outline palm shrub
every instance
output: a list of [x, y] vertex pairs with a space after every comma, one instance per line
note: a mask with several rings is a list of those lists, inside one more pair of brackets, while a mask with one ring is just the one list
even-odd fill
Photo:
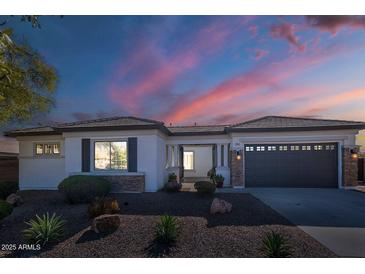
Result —
[[176, 241], [179, 231], [179, 227], [177, 218], [174, 217], [169, 215], [164, 215], [160, 217], [160, 222], [156, 224], [155, 238], [157, 242], [165, 244], [170, 244]]
[[54, 242], [58, 241], [62, 236], [64, 232], [64, 226], [66, 221], [61, 219], [61, 217], [56, 215], [55, 213], [50, 217], [48, 212], [41, 217], [36, 214], [36, 220], [32, 219], [28, 222], [24, 222], [30, 227], [22, 231], [23, 235], [26, 240], [31, 244], [39, 244], [44, 247], [47, 243]]
[[264, 238], [263, 240], [264, 250], [267, 256], [273, 258], [282, 258], [289, 257], [291, 254], [287, 239], [282, 235], [273, 231], [272, 231], [268, 233], [267, 233]]

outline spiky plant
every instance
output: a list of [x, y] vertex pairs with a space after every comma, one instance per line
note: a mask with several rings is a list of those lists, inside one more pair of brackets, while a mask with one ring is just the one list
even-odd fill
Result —
[[267, 232], [263, 240], [264, 250], [267, 256], [273, 258], [282, 258], [289, 257], [291, 254], [290, 249], [291, 249], [286, 238], [282, 235], [273, 231], [272, 231], [268, 233]]
[[160, 243], [169, 244], [175, 242], [177, 238], [179, 231], [179, 227], [177, 218], [174, 217], [169, 215], [165, 215], [161, 216], [160, 221], [156, 226], [156, 233], [155, 231], [156, 240]]
[[61, 219], [61, 217], [56, 215], [55, 213], [50, 217], [48, 212], [41, 217], [36, 214], [36, 220], [32, 219], [28, 222], [24, 222], [30, 227], [23, 231], [23, 236], [29, 243], [34, 244], [39, 244], [44, 247], [47, 243], [54, 242], [60, 239], [64, 232], [64, 226], [66, 221]]

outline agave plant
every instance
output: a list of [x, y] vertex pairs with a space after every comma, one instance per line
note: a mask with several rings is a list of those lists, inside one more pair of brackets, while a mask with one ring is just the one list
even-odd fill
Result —
[[165, 215], [161, 216], [160, 221], [156, 226], [156, 240], [161, 243], [168, 244], [175, 242], [177, 238], [179, 231], [179, 227], [177, 218], [174, 217], [169, 215]]
[[272, 232], [266, 234], [263, 240], [264, 250], [267, 256], [273, 258], [282, 258], [289, 257], [291, 254], [287, 239], [285, 239], [283, 235], [280, 234], [273, 231], [270, 231]]
[[32, 219], [28, 222], [24, 222], [30, 227], [23, 231], [24, 238], [31, 244], [39, 244], [43, 246], [50, 242], [54, 242], [60, 239], [63, 234], [66, 221], [62, 220], [60, 216], [56, 216], [55, 212], [50, 218], [48, 211], [47, 213], [40, 217], [36, 214], [36, 220]]

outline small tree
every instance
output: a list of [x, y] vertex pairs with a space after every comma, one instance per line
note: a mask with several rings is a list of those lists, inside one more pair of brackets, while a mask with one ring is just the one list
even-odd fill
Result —
[[[23, 44], [17, 44], [13, 39], [13, 33], [10, 28], [0, 29], [0, 126], [9, 122], [17, 120], [29, 120], [35, 113], [48, 111], [53, 104], [53, 97], [57, 82], [57, 76], [55, 68], [45, 63], [41, 55], [28, 46]], [[32, 25], [38, 27], [39, 25], [36, 17], [21, 17], [32, 23]], [[1, 25], [7, 24], [5, 20]]]

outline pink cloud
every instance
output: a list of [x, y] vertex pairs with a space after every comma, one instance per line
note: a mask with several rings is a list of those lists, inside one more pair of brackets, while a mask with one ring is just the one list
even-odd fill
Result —
[[256, 49], [255, 52], [255, 59], [258, 60], [259, 60], [268, 55], [269, 51], [260, 49]]
[[274, 38], [278, 38], [287, 40], [290, 44], [294, 46], [297, 50], [302, 52], [305, 51], [306, 47], [305, 45], [300, 43], [298, 38], [295, 34], [295, 27], [293, 24], [287, 23], [282, 23], [282, 24], [271, 26], [270, 31], [270, 35]]
[[[298, 56], [293, 56], [278, 63], [261, 64], [251, 71], [233, 77], [208, 90], [199, 96], [189, 95], [185, 95], [181, 98], [172, 106], [168, 112], [158, 118], [176, 123], [181, 123], [186, 122], [192, 119], [202, 119], [216, 115], [224, 115], [241, 113], [245, 113], [263, 105], [271, 95], [260, 95], [263, 89], [271, 89], [278, 90], [284, 81], [299, 73], [319, 64], [321, 64], [340, 54], [347, 53], [358, 48], [350, 49], [346, 47], [335, 47], [328, 49], [318, 50], [314, 55]], [[311, 92], [320, 92], [317, 88], [311, 88], [304, 89], [298, 88], [275, 93], [271, 98], [271, 103], [282, 103], [278, 100], [295, 99], [306, 98], [295, 93], [312, 94]]]
[[323, 15], [319, 16], [317, 15], [315, 16], [306, 16], [308, 22], [310, 26], [318, 28], [324, 31], [328, 31], [332, 33], [332, 34], [336, 34], [340, 29], [346, 26], [353, 28], [365, 28], [365, 16], [353, 16], [331, 15]]
[[[139, 115], [142, 110], [144, 101], [148, 100], [148, 96], [168, 96], [172, 86], [179, 76], [188, 71], [193, 69], [203, 62], [204, 58], [216, 52], [222, 48], [230, 34], [236, 29], [222, 20], [216, 21], [199, 30], [189, 42], [179, 49], [171, 56], [166, 57], [155, 53], [156, 49], [152, 46], [147, 46], [137, 50], [131, 59], [127, 60], [126, 64], [115, 77], [117, 79], [109, 86], [109, 97], [115, 102], [135, 115]], [[143, 70], [144, 64], [149, 57], [157, 59], [156, 63], [151, 70], [147, 70], [137, 81], [122, 85], [118, 84], [119, 77], [125, 76], [132, 70], [138, 68]]]

